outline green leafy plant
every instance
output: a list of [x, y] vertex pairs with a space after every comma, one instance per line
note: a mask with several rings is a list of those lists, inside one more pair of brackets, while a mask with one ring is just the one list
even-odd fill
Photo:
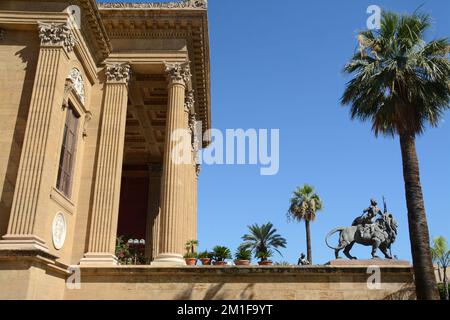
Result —
[[129, 264], [132, 260], [132, 255], [130, 251], [129, 244], [125, 241], [123, 236], [119, 236], [116, 240], [116, 243], [115, 254], [120, 264]]
[[[446, 239], [442, 236], [433, 239], [433, 245], [431, 248], [431, 252], [433, 260], [438, 266], [438, 268], [442, 268], [443, 272], [443, 285], [439, 288], [443, 293], [444, 300], [449, 300], [449, 283], [447, 275], [447, 269], [450, 263], [450, 251]], [[442, 298], [442, 293], [441, 296]]]
[[269, 258], [273, 256], [274, 252], [272, 250], [268, 250], [266, 251], [262, 251], [258, 252], [257, 257], [258, 258], [259, 258], [261, 262], [268, 261]]
[[204, 251], [203, 251], [198, 254], [198, 258], [201, 259], [212, 259], [214, 255], [212, 254], [214, 253], [212, 253], [207, 250], [206, 250]]
[[239, 247], [236, 252], [235, 255], [236, 260], [246, 260], [251, 261], [252, 255], [252, 251], [248, 249], [242, 248], [244, 247]]
[[213, 259], [216, 261], [224, 261], [227, 259], [231, 259], [232, 257], [230, 249], [224, 246], [215, 246], [213, 249]]
[[186, 252], [189, 253], [194, 253], [197, 251], [195, 250], [198, 245], [198, 240], [188, 240], [185, 245]]
[[198, 257], [197, 253], [193, 252], [189, 252], [185, 254], [184, 257], [186, 259], [196, 259]]
[[251, 250], [257, 258], [261, 259], [260, 255], [265, 255], [271, 252], [273, 253], [272, 249], [281, 255], [281, 253], [277, 248], [286, 248], [286, 239], [277, 234], [277, 230], [273, 228], [273, 224], [269, 222], [269, 223], [260, 226], [257, 224], [248, 227], [250, 233], [245, 235], [241, 238], [245, 241], [241, 244], [240, 248], [247, 249]]

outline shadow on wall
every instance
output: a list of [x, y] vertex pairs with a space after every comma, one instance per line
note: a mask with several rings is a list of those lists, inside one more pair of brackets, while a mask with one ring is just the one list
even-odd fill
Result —
[[[17, 59], [10, 58], [9, 63], [10, 69], [2, 75], [5, 77], [0, 85], [3, 89], [2, 84], [6, 86], [15, 85], [21, 92], [18, 104], [17, 114], [12, 134], [11, 147], [9, 150], [2, 150], [2, 152], [9, 152], [8, 159], [6, 166], [5, 178], [0, 197], [0, 237], [8, 232], [7, 230], [17, 178], [25, 131], [28, 115], [37, 63], [38, 52], [39, 44], [29, 39], [39, 38], [30, 32], [19, 32], [13, 34], [10, 32], [6, 32], [1, 44], [6, 47], [21, 47], [23, 48], [14, 53], [15, 58], [19, 58], [21, 63], [20, 65]], [[24, 71], [23, 84], [15, 73], [19, 73], [21, 68]], [[10, 93], [10, 88], [3, 91], [6, 94]]]
[[399, 290], [385, 297], [384, 300], [416, 300], [416, 296], [415, 287], [413, 283], [409, 283], [411, 284], [406, 284]]
[[237, 297], [229, 297], [226, 291], [222, 290], [225, 284], [226, 283], [219, 283], [210, 286], [205, 292], [204, 296], [201, 298], [194, 296], [194, 291], [199, 291], [197, 292], [204, 291], [194, 286], [189, 289], [182, 292], [175, 298], [178, 300], [192, 300], [196, 299], [207, 300], [226, 300], [231, 298], [239, 300], [251, 300], [255, 298], [254, 289], [254, 284], [248, 284]]

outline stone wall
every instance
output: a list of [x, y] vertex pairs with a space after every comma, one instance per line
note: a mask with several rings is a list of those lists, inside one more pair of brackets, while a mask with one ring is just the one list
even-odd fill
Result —
[[199, 300], [208, 299], [249, 300], [256, 299], [269, 300], [338, 299], [410, 299], [414, 297], [413, 275], [410, 267], [381, 267], [381, 288], [377, 290], [369, 290], [367, 286], [367, 280], [369, 276], [365, 267], [336, 267], [332, 266], [292, 267], [259, 267], [255, 266], [249, 267], [183, 267], [179, 268], [131, 267], [122, 266], [118, 268], [81, 268], [81, 290], [65, 290], [65, 299], [146, 299], [150, 300], [169, 299], [192, 299]]
[[80, 289], [68, 289], [67, 280], [71, 275], [66, 266], [54, 261], [54, 256], [40, 252], [4, 252], [0, 253], [0, 299], [93, 299], [108, 300], [112, 299], [125, 300], [129, 299], [148, 300], [212, 300], [300, 300], [309, 299], [342, 300], [414, 299], [413, 269], [409, 266], [380, 266], [381, 288], [370, 290], [367, 284], [370, 274], [365, 266], [277, 266], [216, 266], [174, 267], [130, 266], [104, 267], [83, 266], [78, 269], [81, 281]]

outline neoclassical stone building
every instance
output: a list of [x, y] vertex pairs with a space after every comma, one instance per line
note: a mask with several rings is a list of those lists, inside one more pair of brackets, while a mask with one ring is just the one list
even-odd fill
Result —
[[[1, 0], [0, 8], [0, 299], [362, 299], [378, 299], [411, 294], [412, 272], [409, 265], [383, 267], [383, 288], [368, 291], [366, 266], [262, 267], [184, 266], [185, 241], [197, 238], [197, 186], [199, 167], [195, 161], [197, 151], [208, 144], [207, 133], [211, 126], [209, 42], [206, 0], [190, 0], [160, 3], [97, 3], [93, 0]], [[146, 265], [118, 265], [115, 245], [118, 235], [145, 240]], [[188, 151], [182, 156], [192, 160], [178, 164], [171, 157], [177, 150], [177, 140], [172, 138], [180, 129], [188, 134]]]
[[[178, 165], [169, 159], [175, 145], [170, 133], [179, 128], [192, 129], [194, 121], [201, 121], [203, 132], [210, 127], [209, 40], [206, 1], [185, 1], [169, 3], [123, 4], [98, 4], [93, 0], [66, 1], [62, 0], [0, 1], [0, 117], [1, 121], [0, 188], [0, 251], [42, 256], [63, 265], [116, 265], [115, 244], [118, 234], [146, 240], [146, 256], [156, 264], [183, 264], [184, 245], [188, 239], [197, 239], [197, 182], [199, 167], [194, 163]], [[192, 143], [192, 158], [199, 147]]]

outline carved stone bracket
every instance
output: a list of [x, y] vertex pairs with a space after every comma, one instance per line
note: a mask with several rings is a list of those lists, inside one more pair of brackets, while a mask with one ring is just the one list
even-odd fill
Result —
[[113, 64], [107, 65], [106, 70], [106, 74], [107, 82], [112, 83], [123, 83], [128, 84], [131, 74], [131, 69], [129, 64], [127, 63], [123, 63], [125, 64]]
[[189, 62], [185, 62], [183, 63], [165, 63], [165, 70], [168, 76], [168, 78], [171, 84], [179, 83], [180, 84], [185, 85], [190, 82], [192, 76], [190, 71]]
[[57, 23], [50, 23], [38, 22], [39, 36], [41, 40], [41, 46], [63, 46], [69, 52], [73, 51], [73, 49], [76, 43], [75, 39], [67, 23], [55, 24]]
[[86, 138], [88, 135], [88, 125], [92, 118], [92, 115], [90, 111], [86, 112], [83, 126], [83, 130], [82, 134], [83, 138]]

